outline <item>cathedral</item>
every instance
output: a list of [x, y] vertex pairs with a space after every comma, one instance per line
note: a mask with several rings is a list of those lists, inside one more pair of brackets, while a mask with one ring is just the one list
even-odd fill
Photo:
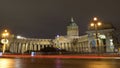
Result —
[[93, 53], [98, 52], [102, 53], [107, 52], [114, 52], [115, 48], [114, 47], [113, 41], [112, 34], [111, 34], [114, 30], [111, 25], [107, 24], [103, 24], [105, 25], [103, 26], [99, 29], [98, 30], [98, 38], [99, 46], [95, 43], [97, 42], [95, 36], [95, 30], [92, 28], [88, 27], [88, 31], [86, 31], [86, 35], [79, 36], [79, 27], [76, 22], [75, 22], [73, 18], [72, 17], [67, 27], [66, 31], [67, 35], [63, 36], [56, 35], [55, 39], [44, 39], [28, 38], [16, 38], [18, 37], [11, 38], [10, 37], [9, 42], [6, 46], [6, 50], [10, 51], [12, 53], [19, 53], [23, 54], [27, 51], [29, 50], [34, 51], [40, 51], [40, 50], [45, 48], [46, 47], [54, 47], [58, 49], [67, 51], [67, 52], [84, 53]]

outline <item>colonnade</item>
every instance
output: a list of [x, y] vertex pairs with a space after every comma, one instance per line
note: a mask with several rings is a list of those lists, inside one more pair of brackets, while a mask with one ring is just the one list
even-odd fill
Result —
[[11, 41], [9, 45], [9, 48], [10, 52], [15, 53], [23, 53], [27, 51], [39, 51], [44, 48], [47, 47], [52, 47], [53, 46], [51, 40], [52, 39], [45, 39], [47, 40], [40, 39], [42, 40], [37, 39], [39, 40], [35, 40], [21, 39], [15, 39]]

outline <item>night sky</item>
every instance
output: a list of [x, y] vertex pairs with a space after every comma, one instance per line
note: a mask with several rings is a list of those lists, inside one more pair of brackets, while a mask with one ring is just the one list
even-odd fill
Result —
[[75, 21], [79, 26], [80, 35], [82, 35], [86, 32], [88, 24], [93, 17], [96, 16], [100, 18], [104, 23], [106, 22], [111, 23], [117, 27], [119, 27], [120, 17], [120, 0], [0, 0], [0, 27], [1, 29], [6, 28], [10, 29], [11, 33], [27, 37], [36, 38], [54, 38], [57, 34], [62, 35], [66, 35], [66, 27], [69, 23], [70, 22], [70, 18], [73, 17]]

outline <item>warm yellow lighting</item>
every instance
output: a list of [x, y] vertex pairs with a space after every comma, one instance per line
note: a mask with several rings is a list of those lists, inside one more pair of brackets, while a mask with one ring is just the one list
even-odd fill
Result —
[[3, 32], [2, 37], [5, 37], [5, 34]]
[[[93, 61], [95, 62], [88, 63], [86, 67], [87, 68], [115, 68], [117, 66], [113, 65], [108, 65], [112, 63], [110, 62], [104, 61], [98, 62], [100, 61]], [[100, 64], [100, 65], [99, 66], [99, 64]]]
[[96, 21], [98, 20], [97, 17], [94, 17], [93, 20]]
[[94, 25], [94, 23], [92, 23], [89, 25], [93, 27]]
[[8, 39], [1, 39], [1, 43], [6, 44], [8, 44], [9, 40], [8, 42]]
[[4, 30], [4, 32], [9, 32], [6, 30]]
[[6, 37], [9, 36], [9, 32], [6, 30], [4, 30], [3, 34], [2, 32], [2, 37]]
[[[2, 58], [0, 60], [0, 68], [20, 68], [20, 64], [18, 63], [17, 65], [16, 62], [20, 62], [15, 60], [9, 59], [8, 59], [4, 58], [6, 59]], [[14, 67], [14, 65], [15, 65], [15, 66]]]
[[3, 38], [1, 41], [2, 44], [3, 42], [3, 47], [2, 50], [3, 48], [3, 53], [4, 53], [6, 49], [6, 45], [8, 45], [8, 41], [9, 33], [7, 30], [4, 30], [2, 34], [2, 38]]
[[100, 22], [98, 22], [97, 25], [100, 26], [103, 24]]
[[10, 35], [8, 34], [10, 33], [6, 33], [6, 36]]

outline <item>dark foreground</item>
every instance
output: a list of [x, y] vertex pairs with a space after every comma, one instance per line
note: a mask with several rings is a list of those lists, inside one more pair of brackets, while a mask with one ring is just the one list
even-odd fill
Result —
[[54, 59], [56, 58], [0, 58], [0, 68], [120, 68], [120, 60], [116, 59], [67, 59], [65, 58], [66, 59], [60, 58], [62, 59], [58, 58]]

